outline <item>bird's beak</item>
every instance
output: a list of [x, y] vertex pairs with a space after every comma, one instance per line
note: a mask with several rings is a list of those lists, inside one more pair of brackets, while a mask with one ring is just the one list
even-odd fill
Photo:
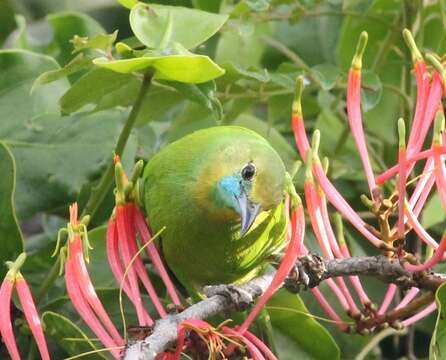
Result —
[[236, 197], [240, 208], [241, 224], [240, 237], [244, 236], [251, 226], [260, 212], [261, 208], [260, 204], [255, 203], [250, 201], [246, 193], [243, 190], [240, 195]]

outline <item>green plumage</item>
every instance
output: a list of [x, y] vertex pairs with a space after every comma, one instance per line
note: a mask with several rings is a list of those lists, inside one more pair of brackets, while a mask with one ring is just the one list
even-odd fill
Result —
[[[166, 226], [161, 236], [163, 254], [168, 265], [187, 289], [197, 293], [203, 285], [222, 283], [235, 283], [248, 280], [264, 268], [267, 258], [281, 248], [285, 241], [286, 219], [284, 210], [285, 168], [279, 156], [266, 140], [254, 132], [245, 128], [232, 126], [222, 126], [197, 131], [169, 145], [152, 158], [144, 170], [144, 201], [150, 225], [154, 232]], [[247, 232], [240, 238], [241, 216], [239, 212], [227, 205], [228, 196], [222, 196], [217, 184], [224, 177], [228, 177], [232, 182], [240, 176], [242, 169], [249, 163], [255, 164], [256, 173], [247, 186], [249, 200], [261, 206], [261, 211]]]

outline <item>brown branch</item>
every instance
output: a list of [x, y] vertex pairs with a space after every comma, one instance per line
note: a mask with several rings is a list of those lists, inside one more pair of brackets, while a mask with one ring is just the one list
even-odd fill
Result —
[[[316, 255], [301, 256], [296, 264], [296, 270], [292, 272], [286, 282], [286, 288], [297, 291], [302, 287], [315, 287], [325, 280], [333, 277], [354, 275], [375, 277], [386, 283], [394, 283], [402, 289], [407, 289], [413, 287], [428, 291], [428, 293], [414, 300], [402, 310], [391, 311], [383, 316], [382, 322], [392, 322], [415, 313], [427, 300], [431, 301], [434, 292], [446, 279], [445, 275], [425, 272], [413, 274], [405, 270], [397, 259], [393, 259], [383, 256], [366, 256], [332, 260], [322, 259]], [[186, 319], [206, 319], [216, 315], [236, 310], [244, 309], [254, 302], [255, 298], [261, 295], [266, 289], [276, 273], [272, 271], [241, 286], [225, 285], [212, 286], [205, 288], [207, 298], [191, 306], [179, 314], [172, 314], [163, 319], [157, 321], [151, 334], [143, 340], [129, 341], [126, 351], [123, 358], [127, 360], [152, 360], [158, 354], [166, 350], [169, 346], [174, 345], [177, 335], [177, 326]], [[377, 323], [375, 318], [373, 323], [358, 323], [358, 328], [365, 329]]]

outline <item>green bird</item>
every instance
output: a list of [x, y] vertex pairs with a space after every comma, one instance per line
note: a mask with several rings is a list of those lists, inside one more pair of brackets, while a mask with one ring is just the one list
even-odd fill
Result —
[[202, 286], [223, 283], [242, 283], [252, 278], [264, 270], [270, 256], [282, 249], [286, 236], [287, 223], [284, 202], [287, 179], [285, 167], [279, 155], [265, 139], [253, 131], [238, 126], [218, 126], [197, 131], [168, 145], [151, 159], [144, 170], [144, 202], [151, 228], [155, 233], [165, 226], [160, 244], [165, 261], [178, 279], [191, 294], [199, 294]]

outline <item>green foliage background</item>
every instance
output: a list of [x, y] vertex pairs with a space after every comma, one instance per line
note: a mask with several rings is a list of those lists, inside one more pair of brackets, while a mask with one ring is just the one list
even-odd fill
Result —
[[[369, 31], [369, 43], [365, 53], [362, 101], [368, 142], [375, 171], [379, 172], [394, 162], [397, 153], [396, 119], [401, 116], [409, 120], [413, 114], [415, 93], [410, 57], [402, 39], [401, 30], [407, 27], [413, 31], [420, 49], [443, 54], [446, 48], [444, 1], [409, 0], [301, 0], [164, 0], [155, 3], [201, 9], [210, 12], [197, 15], [184, 8], [172, 8], [171, 15], [159, 19], [159, 23], [147, 23], [144, 16], [133, 10], [129, 22], [129, 10], [112, 0], [90, 1], [0, 0], [0, 247], [0, 262], [14, 258], [24, 249], [29, 255], [24, 272], [40, 302], [39, 306], [55, 358], [77, 354], [99, 346], [93, 341], [74, 341], [69, 338], [92, 338], [67, 301], [62, 277], [49, 286], [54, 274], [54, 259], [50, 259], [58, 228], [65, 224], [68, 204], [77, 200], [83, 207], [109, 162], [118, 137], [141, 86], [141, 76], [131, 72], [151, 66], [156, 69], [155, 80], [143, 99], [124, 152], [124, 163], [128, 170], [136, 159], [148, 160], [161, 147], [197, 129], [224, 124], [236, 124], [251, 128], [268, 138], [290, 168], [298, 157], [290, 126], [291, 104], [297, 75], [304, 74], [307, 80], [303, 100], [303, 109], [308, 132], [318, 128], [322, 135], [321, 152], [330, 158], [329, 175], [346, 198], [366, 218], [370, 216], [359, 202], [359, 195], [367, 192], [360, 160], [349, 132], [345, 110], [346, 75], [360, 31]], [[295, 312], [282, 313], [278, 306], [322, 315], [313, 298], [304, 294], [301, 299], [280, 298], [280, 294], [274, 300], [273, 321], [280, 359], [317, 359], [335, 358], [360, 359], [368, 343], [374, 344], [376, 337], [340, 334], [331, 324], [319, 323]], [[105, 199], [94, 214], [91, 234], [93, 249], [90, 268], [94, 283], [116, 323], [120, 324], [116, 287], [105, 258], [103, 225], [112, 210], [113, 197], [109, 186]], [[428, 357], [435, 315], [419, 323], [404, 336], [390, 336], [365, 356], [372, 358], [410, 356]], [[438, 236], [444, 224], [444, 214], [438, 211], [438, 199], [434, 196], [428, 203], [422, 221], [431, 233]], [[354, 255], [375, 252], [353, 231], [347, 229], [347, 239]], [[37, 357], [26, 328], [19, 325], [19, 341], [30, 359]], [[372, 299], [379, 303], [385, 290], [381, 283], [370, 280], [366, 285]], [[130, 48], [141, 49], [142, 44], [153, 48], [144, 56]], [[167, 30], [176, 43], [162, 43]], [[442, 321], [439, 317], [437, 340], [441, 343]], [[302, 178], [300, 174], [296, 179], [297, 189], [302, 190]], [[132, 307], [126, 306], [127, 316], [132, 320]], [[181, 55], [181, 59], [167, 59], [172, 54]], [[0, 276], [4, 276], [6, 267], [0, 266]], [[116, 38], [121, 44], [115, 48], [112, 44]], [[122, 0], [122, 4], [133, 4], [131, 0]]]

